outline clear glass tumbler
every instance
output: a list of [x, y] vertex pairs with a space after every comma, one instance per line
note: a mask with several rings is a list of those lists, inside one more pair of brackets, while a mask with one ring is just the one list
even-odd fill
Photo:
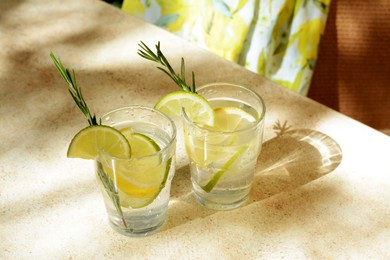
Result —
[[[190, 161], [191, 180], [194, 193], [198, 201], [206, 207], [218, 210], [227, 210], [236, 208], [243, 204], [247, 199], [252, 185], [257, 159], [260, 153], [262, 144], [265, 112], [265, 105], [262, 99], [257, 93], [246, 87], [227, 83], [215, 83], [198, 87], [197, 93], [209, 101], [215, 112], [222, 111], [230, 117], [220, 119], [220, 123], [227, 131], [216, 128], [196, 124], [184, 113], [184, 137], [186, 148]], [[237, 127], [244, 122], [243, 127]]]
[[111, 226], [117, 231], [127, 236], [145, 236], [156, 232], [163, 224], [166, 218], [170, 193], [171, 182], [174, 175], [175, 169], [176, 127], [172, 120], [157, 110], [141, 106], [129, 106], [109, 112], [102, 117], [102, 124], [111, 126], [121, 131], [129, 141], [132, 149], [131, 158], [121, 158], [113, 157], [107, 153], [101, 152], [95, 163], [97, 180], [100, 185]]

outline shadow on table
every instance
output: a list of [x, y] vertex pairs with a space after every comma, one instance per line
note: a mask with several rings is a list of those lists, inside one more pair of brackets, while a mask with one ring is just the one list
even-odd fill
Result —
[[[342, 157], [342, 152], [338, 144], [330, 137], [320, 132], [307, 129], [298, 129], [300, 130], [280, 131], [275, 138], [270, 139], [263, 144], [256, 169], [253, 187], [246, 205], [268, 198], [279, 193], [291, 190], [321, 177], [333, 171], [341, 163]], [[163, 230], [169, 229], [199, 218], [203, 218], [217, 212], [201, 206], [197, 203], [191, 190], [190, 174], [188, 165], [187, 165], [176, 170], [175, 178], [172, 184], [172, 195], [169, 206], [169, 216]]]
[[338, 143], [328, 136], [318, 131], [307, 129], [299, 129], [282, 132], [274, 138], [269, 140], [263, 144], [262, 151], [259, 157], [256, 169], [253, 187], [250, 196], [250, 201], [259, 201], [279, 193], [294, 189], [321, 177], [331, 172], [338, 167], [342, 159], [342, 152]]
[[175, 176], [172, 182], [171, 192], [171, 196], [169, 204], [168, 215], [167, 221], [162, 229], [162, 231], [181, 225], [193, 220], [206, 217], [217, 212], [217, 211], [206, 208], [200, 205], [196, 200], [194, 195], [192, 191], [192, 187], [189, 166], [188, 164], [178, 169], [176, 169]]

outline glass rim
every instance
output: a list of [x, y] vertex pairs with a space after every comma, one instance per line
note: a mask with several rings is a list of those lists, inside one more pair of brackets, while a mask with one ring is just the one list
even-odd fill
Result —
[[[198, 124], [190, 119], [185, 111], [184, 107], [182, 111], [182, 112], [184, 119], [188, 122], [193, 126], [203, 131], [205, 131], [213, 133], [233, 134], [240, 133], [251, 130], [256, 127], [264, 121], [266, 109], [264, 101], [262, 97], [256, 92], [248, 87], [245, 86], [232, 83], [222, 82], [214, 82], [216, 83], [211, 83], [205, 84], [201, 86], [196, 91], [209, 87], [221, 85], [224, 85], [241, 88], [250, 93], [257, 98], [260, 102], [262, 110], [255, 122], [255, 123], [245, 128], [239, 130], [233, 131], [222, 131], [210, 129], [202, 126]], [[207, 98], [204, 99], [208, 100]]]
[[[158, 114], [168, 121], [171, 125], [172, 130], [172, 134], [169, 134], [169, 141], [163, 148], [156, 152], [152, 154], [140, 157], [133, 158], [131, 157], [129, 158], [114, 156], [103, 150], [99, 150], [99, 154], [103, 154], [108, 157], [112, 160], [127, 160], [138, 161], [143, 159], [157, 156], [161, 156], [174, 146], [175, 146], [176, 142], [177, 131], [176, 126], [173, 120], [168, 116], [164, 113], [154, 108], [142, 105], [128, 105], [126, 106], [120, 107], [109, 111], [101, 116], [101, 118], [102, 118], [111, 114], [112, 113], [128, 109], [136, 109], [147, 110]], [[113, 126], [107, 125], [108, 126], [112, 127]]]

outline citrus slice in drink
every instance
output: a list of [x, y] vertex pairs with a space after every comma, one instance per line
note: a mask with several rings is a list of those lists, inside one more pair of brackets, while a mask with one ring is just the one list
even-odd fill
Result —
[[213, 127], [207, 127], [210, 131], [207, 136], [207, 138], [200, 136], [200, 138], [194, 135], [185, 134], [187, 151], [192, 161], [196, 164], [198, 168], [209, 169], [215, 169], [215, 172], [205, 180], [203, 179], [202, 183], [198, 183], [201, 188], [207, 192], [210, 192], [231, 167], [234, 167], [234, 163], [239, 159], [244, 152], [248, 151], [248, 146], [246, 141], [244, 145], [240, 144], [237, 135], [234, 131], [245, 129], [251, 126], [256, 122], [256, 118], [242, 109], [235, 107], [223, 107], [214, 109], [215, 113], [215, 123]]
[[[161, 154], [159, 154], [160, 148], [156, 142], [151, 138], [140, 133], [134, 133], [127, 128], [122, 130], [121, 130], [127, 138], [132, 149], [131, 159], [123, 159], [117, 158], [104, 163], [106, 170], [113, 180], [115, 179], [118, 189], [118, 194], [121, 199], [120, 202], [122, 207], [140, 208], [149, 205], [158, 195], [164, 187], [168, 176], [171, 164], [171, 159], [166, 162], [162, 162]], [[102, 155], [103, 159], [104, 161], [104, 155]]]
[[131, 152], [131, 148], [127, 139], [121, 132], [114, 128], [109, 126], [101, 125], [92, 125], [94, 126], [89, 126], [79, 131], [74, 137], [69, 145], [67, 153], [67, 157], [72, 158], [92, 159], [96, 159], [101, 151], [103, 151], [113, 156], [124, 158], [130, 158]]
[[214, 109], [215, 113], [215, 118], [214, 129], [220, 131], [227, 132], [231, 132], [244, 129], [252, 125], [256, 120], [256, 118], [242, 109], [235, 107], [222, 107]]
[[180, 91], [176, 91], [168, 94], [163, 97], [156, 103], [155, 108], [163, 112], [169, 116], [181, 116], [183, 109], [189, 118], [194, 122], [198, 124], [205, 125], [214, 126], [214, 111], [207, 100], [201, 96], [195, 93], [189, 92]]
[[132, 128], [128, 127], [121, 129], [120, 131], [126, 138], [129, 142], [130, 146], [136, 148], [131, 150], [131, 158], [137, 158], [150, 155], [158, 151], [160, 151], [160, 148], [156, 142], [151, 138], [143, 134], [134, 132]]
[[213, 175], [213, 176], [206, 185], [201, 186], [201, 187], [204, 191], [209, 192], [213, 189], [220, 179], [224, 174], [231, 166], [237, 159], [239, 157], [240, 157], [247, 148], [247, 146], [243, 146], [236, 152], [235, 152], [233, 156], [229, 158], [219, 171]]
[[247, 128], [251, 126], [256, 122], [256, 118], [254, 116], [240, 108], [236, 107], [220, 107], [214, 109], [215, 114], [214, 127], [207, 126], [203, 126], [206, 128], [213, 131], [224, 132], [222, 133], [217, 133], [209, 134], [208, 139], [209, 139], [209, 143], [223, 145], [231, 145], [237, 141], [237, 134], [233, 132]]

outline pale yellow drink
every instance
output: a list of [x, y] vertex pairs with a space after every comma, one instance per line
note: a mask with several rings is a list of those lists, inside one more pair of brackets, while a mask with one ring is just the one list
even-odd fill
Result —
[[[167, 214], [171, 183], [175, 170], [175, 158], [176, 130], [173, 122], [159, 111], [146, 107], [132, 106], [112, 111], [102, 117], [102, 123], [113, 127], [121, 131], [128, 140], [132, 148], [131, 158], [118, 158], [102, 152], [96, 160], [96, 170], [97, 178], [101, 188], [110, 223], [114, 229], [125, 235], [134, 236], [144, 236], [156, 232], [164, 222]], [[122, 213], [118, 210], [118, 206], [109, 191], [105, 188], [100, 176], [102, 170], [109, 176], [118, 194], [118, 202]]]
[[262, 144], [263, 129], [265, 108], [263, 101], [256, 93], [245, 87], [229, 84], [220, 83], [205, 86], [198, 88], [198, 94], [206, 98], [214, 109], [216, 116], [215, 127], [197, 124], [184, 115], [184, 135], [187, 153], [190, 160], [190, 167], [193, 190], [199, 202], [207, 207], [219, 210], [226, 210], [238, 207], [246, 201], [252, 185], [255, 168]]

